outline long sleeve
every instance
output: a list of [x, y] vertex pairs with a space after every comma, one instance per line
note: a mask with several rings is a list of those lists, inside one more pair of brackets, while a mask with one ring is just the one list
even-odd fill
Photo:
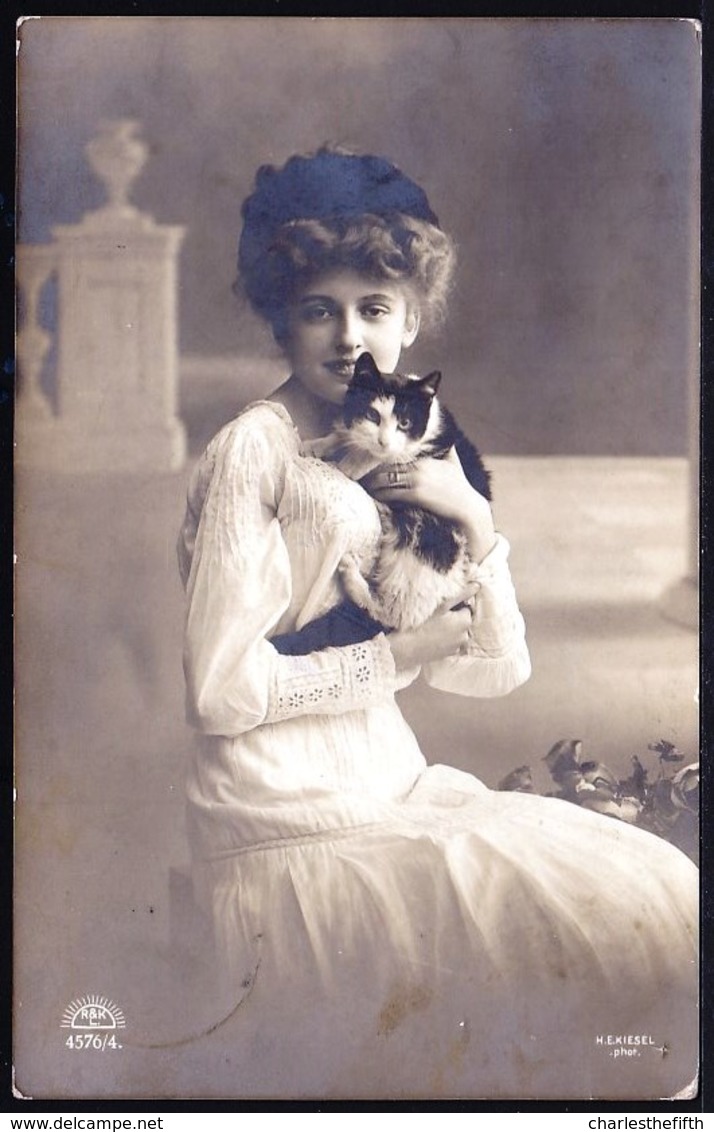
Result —
[[189, 492], [187, 516], [179, 541], [179, 560], [187, 587], [188, 604], [184, 652], [188, 721], [206, 734], [236, 735], [262, 724], [304, 714], [336, 714], [384, 701], [394, 689], [394, 666], [391, 651], [383, 635], [361, 644], [327, 649], [304, 656], [281, 656], [267, 639], [289, 606], [292, 588], [290, 559], [282, 536], [278, 509], [289, 461], [297, 454], [292, 429], [275, 407], [264, 404], [251, 409], [218, 433], [195, 472]]
[[480, 584], [474, 600], [474, 609], [469, 643], [465, 654], [451, 657], [425, 665], [423, 671], [425, 679], [433, 687], [463, 695], [488, 698], [504, 695], [525, 682], [532, 672], [525, 636], [525, 625], [518, 606], [508, 564], [509, 544], [499, 533], [495, 547], [473, 571], [473, 580]]

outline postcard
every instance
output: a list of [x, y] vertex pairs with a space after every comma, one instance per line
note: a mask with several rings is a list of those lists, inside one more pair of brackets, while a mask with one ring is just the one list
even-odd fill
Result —
[[698, 1087], [698, 634], [700, 26], [683, 19], [27, 17], [18, 24], [19, 164], [17, 483], [17, 689], [14, 1062], [16, 1096], [44, 1100], [314, 1100], [647, 1101], [694, 1098]]

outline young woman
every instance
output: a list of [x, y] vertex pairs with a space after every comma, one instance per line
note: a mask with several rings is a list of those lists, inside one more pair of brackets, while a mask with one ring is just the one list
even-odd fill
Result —
[[[202, 737], [189, 782], [189, 820], [197, 890], [213, 920], [227, 1002], [241, 1003], [214, 1038], [234, 1096], [661, 1097], [685, 1088], [696, 1073], [697, 872], [682, 853], [649, 834], [548, 798], [492, 792], [471, 775], [425, 761], [393, 695], [420, 674], [436, 688], [473, 696], [503, 696], [528, 678], [531, 667], [508, 565], [508, 543], [495, 531], [489, 505], [468, 483], [457, 460], [422, 460], [396, 484], [375, 474], [370, 494], [333, 465], [303, 454], [302, 443], [331, 431], [358, 355], [369, 350], [381, 370], [392, 372], [424, 322], [442, 310], [453, 267], [453, 249], [421, 189], [385, 159], [326, 150], [260, 170], [245, 207], [238, 266], [243, 287], [284, 351], [291, 375], [269, 399], [249, 407], [214, 438], [193, 475], [178, 554], [188, 596], [185, 654], [188, 716]], [[345, 553], [374, 551], [381, 533], [374, 497], [411, 501], [461, 524], [475, 567], [463, 600], [416, 629], [296, 656], [278, 653], [270, 638], [296, 631], [303, 609], [326, 611], [342, 599], [338, 568]]]

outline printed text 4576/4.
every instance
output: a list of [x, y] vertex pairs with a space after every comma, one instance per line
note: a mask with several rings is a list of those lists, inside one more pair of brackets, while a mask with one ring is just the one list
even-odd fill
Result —
[[103, 1051], [107, 1049], [112, 1049], [117, 1050], [123, 1047], [118, 1043], [114, 1034], [97, 1034], [86, 1033], [82, 1034], [69, 1035], [64, 1044], [70, 1049], [77, 1050], [86, 1050], [90, 1049], [98, 1051]]

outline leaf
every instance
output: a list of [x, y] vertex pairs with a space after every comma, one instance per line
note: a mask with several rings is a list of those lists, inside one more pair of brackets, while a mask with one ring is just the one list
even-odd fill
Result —
[[672, 826], [678, 815], [678, 809], [675, 805], [672, 796], [672, 779], [663, 778], [656, 782], [653, 793], [653, 816], [666, 827]]
[[648, 749], [657, 753], [661, 762], [679, 762], [683, 761], [685, 756], [677, 749], [675, 745], [666, 740], [662, 739], [657, 743], [648, 745]]
[[631, 796], [643, 802], [646, 795], [648, 783], [648, 774], [647, 770], [636, 755], [631, 757], [633, 769], [632, 774], [627, 778], [621, 781], [621, 792], [623, 796]]

